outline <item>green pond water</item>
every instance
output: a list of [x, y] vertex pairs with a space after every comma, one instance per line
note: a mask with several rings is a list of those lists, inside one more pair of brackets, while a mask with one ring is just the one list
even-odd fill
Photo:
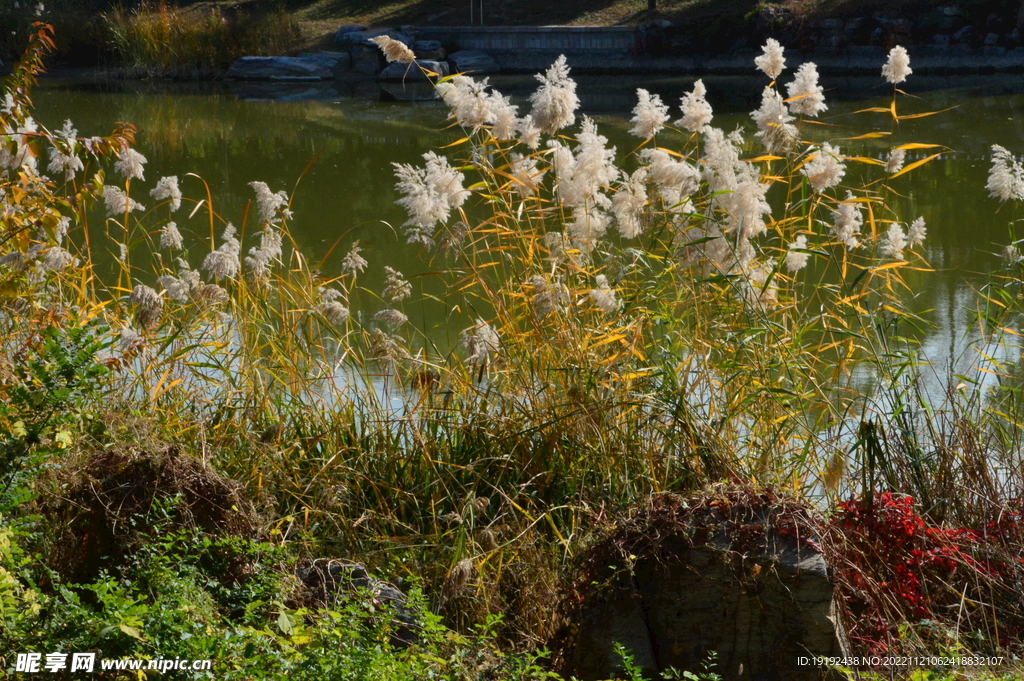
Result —
[[[333, 276], [352, 241], [358, 239], [371, 266], [360, 285], [379, 291], [385, 263], [413, 276], [431, 271], [429, 256], [399, 235], [405, 212], [396, 206], [392, 162], [421, 163], [421, 155], [460, 136], [446, 127], [447, 109], [438, 101], [391, 101], [372, 83], [357, 93], [328, 90], [232, 91], [224, 85], [184, 86], [136, 83], [99, 84], [46, 79], [36, 93], [37, 118], [55, 128], [70, 118], [83, 135], [108, 134], [117, 120], [138, 126], [137, 147], [149, 160], [143, 191], [132, 191], [142, 201], [160, 176], [194, 173], [209, 182], [217, 212], [238, 224], [252, 193], [247, 184], [255, 179], [291, 192], [310, 161], [317, 157], [294, 191], [292, 232], [299, 246], [315, 261], [324, 257], [323, 274]], [[876, 130], [893, 134], [878, 140], [839, 143], [844, 152], [881, 157], [893, 146], [913, 141], [948, 146], [942, 157], [893, 182], [901, 215], [907, 222], [924, 215], [929, 228], [924, 253], [936, 272], [909, 274], [915, 309], [926, 313], [934, 325], [919, 336], [926, 353], [936, 363], [959, 355], [970, 332], [972, 289], [984, 281], [982, 274], [1000, 266], [998, 255], [1009, 240], [1009, 221], [1024, 217], [1024, 206], [1001, 205], [985, 192], [991, 144], [999, 143], [1019, 155], [1024, 153], [1024, 80], [1019, 75], [948, 79], [910, 77], [907, 97], [899, 98], [900, 114], [951, 109], [935, 116], [905, 121], [896, 129], [888, 115], [851, 113], [870, 106], [889, 106], [892, 90], [879, 79], [829, 79], [826, 73], [822, 80], [831, 109], [804, 135], [819, 139], [844, 138]], [[693, 78], [578, 79], [583, 112], [592, 116], [622, 156], [635, 148], [639, 140], [627, 134], [636, 86], [648, 88], [675, 106]], [[705, 78], [718, 127], [754, 129], [747, 112], [758, 105], [763, 79]], [[491, 79], [501, 91], [511, 93], [525, 112], [535, 80], [518, 78]], [[205, 238], [209, 233], [203, 212], [186, 221], [184, 209], [175, 217], [187, 240]], [[858, 185], [876, 169], [850, 163], [844, 184]], [[205, 191], [198, 179], [182, 179], [185, 195], [201, 198]], [[272, 96], [324, 98], [305, 101], [281, 101], [245, 99]], [[421, 328], [443, 327], [406, 310]], [[682, 140], [666, 135], [658, 143], [670, 147]], [[933, 151], [908, 153], [908, 162]]]

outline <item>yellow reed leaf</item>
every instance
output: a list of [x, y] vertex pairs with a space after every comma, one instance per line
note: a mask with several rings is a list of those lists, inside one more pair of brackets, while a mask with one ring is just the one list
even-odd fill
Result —
[[896, 261], [879, 266], [870, 268], [870, 272], [877, 272], [897, 268], [902, 266], [908, 264], [908, 261], [903, 260], [899, 261]]
[[470, 140], [470, 137], [464, 137], [450, 144], [440, 147], [441, 149], [445, 149], [457, 146], [462, 144]]
[[893, 134], [890, 132], [873, 132], [849, 138], [843, 138], [849, 140], [853, 140], [876, 139]]
[[905, 150], [925, 149], [942, 147], [943, 145], [934, 144], [918, 143], [908, 143], [896, 147], [896, 149]]
[[628, 334], [622, 333], [617, 334], [613, 334], [605, 337], [596, 343], [588, 347], [588, 349], [595, 349], [602, 346], [628, 337]]
[[870, 107], [870, 108], [859, 110], [853, 113], [879, 112], [880, 113], [891, 113], [891, 109], [887, 107]]
[[754, 158], [749, 159], [745, 159], [745, 161], [750, 163], [766, 161], [783, 160], [783, 157], [772, 155], [764, 155]]
[[938, 111], [927, 112], [923, 113], [900, 116], [896, 117], [896, 120], [905, 120], [921, 118], [930, 116], [945, 112], [958, 107], [948, 107], [948, 108]]
[[999, 327], [998, 330], [1004, 332], [1017, 336], [1021, 335], [1019, 332], [1013, 329], [1006, 327]]
[[892, 175], [889, 179], [895, 178], [911, 171], [931, 161], [940, 156], [941, 156], [942, 152], [932, 155], [908, 165], [898, 172]]
[[844, 156], [844, 160], [854, 161], [867, 164], [878, 165], [886, 165], [886, 163], [877, 159], [871, 158], [870, 157], [856, 156], [854, 157]]

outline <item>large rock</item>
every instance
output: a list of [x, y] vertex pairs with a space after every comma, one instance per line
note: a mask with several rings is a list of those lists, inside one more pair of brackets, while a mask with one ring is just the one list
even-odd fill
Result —
[[837, 656], [848, 646], [833, 622], [833, 589], [828, 568], [815, 543], [814, 522], [808, 510], [798, 502], [741, 488], [690, 500], [673, 494], [660, 497], [580, 557], [574, 582], [563, 605], [569, 623], [555, 640], [564, 673], [588, 681], [611, 678], [623, 667], [614, 646], [620, 642], [648, 674], [654, 677], [671, 667], [696, 673], [712, 651], [717, 654], [718, 666], [714, 671], [727, 681], [799, 681], [823, 678], [820, 668], [798, 662], [798, 658], [818, 655]]
[[334, 73], [324, 62], [318, 59], [291, 57], [255, 57], [251, 56], [238, 59], [229, 69], [225, 75], [227, 79], [248, 80], [287, 81], [300, 82], [311, 81], [330, 80], [334, 78]]
[[390, 64], [379, 74], [379, 81], [401, 81], [424, 80], [428, 78], [424, 70], [434, 73], [441, 77], [449, 75], [449, 66], [447, 62], [443, 62], [428, 60], [417, 60], [415, 64], [396, 62]]
[[421, 624], [414, 610], [408, 606], [405, 594], [394, 585], [372, 577], [362, 564], [337, 559], [321, 558], [313, 560], [302, 560], [296, 567], [296, 574], [305, 589], [301, 597], [302, 605], [317, 607], [328, 607], [353, 599], [361, 594], [369, 598], [368, 605], [375, 609], [386, 608], [391, 611], [394, 627], [389, 641], [397, 647], [405, 647], [418, 641]]
[[344, 25], [339, 28], [335, 35], [335, 43], [339, 45], [345, 40], [345, 36], [350, 33], [365, 31], [367, 27], [359, 25]]
[[462, 50], [449, 55], [448, 59], [452, 72], [477, 75], [496, 73], [501, 69], [498, 63], [486, 52], [475, 50]]
[[351, 66], [352, 71], [368, 77], [377, 77], [386, 63], [382, 52], [374, 45], [358, 45], [353, 47], [350, 54]]
[[351, 55], [347, 52], [326, 51], [315, 53], [305, 53], [298, 55], [299, 58], [310, 59], [318, 62], [330, 69], [333, 75], [337, 77], [348, 71], [351, 67]]
[[441, 42], [434, 40], [415, 41], [412, 48], [418, 59], [437, 60], [443, 60], [446, 56], [446, 52]]

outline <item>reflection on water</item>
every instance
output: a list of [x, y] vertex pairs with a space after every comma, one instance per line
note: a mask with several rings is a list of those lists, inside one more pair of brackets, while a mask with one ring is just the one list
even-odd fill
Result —
[[[234, 93], [220, 84], [183, 87], [133, 83], [105, 86], [48, 80], [36, 92], [38, 117], [52, 128], [71, 118], [83, 135], [108, 134], [114, 121], [128, 121], [139, 127], [137, 148], [149, 158], [146, 187], [163, 175], [197, 174], [209, 182], [217, 212], [238, 223], [251, 196], [248, 182], [265, 181], [274, 190], [295, 188], [293, 233], [299, 246], [312, 257], [320, 259], [358, 239], [372, 267], [360, 285], [379, 291], [385, 263], [416, 277], [434, 269], [418, 247], [403, 243], [397, 229], [406, 216], [396, 205], [392, 162], [419, 163], [422, 153], [457, 139], [459, 131], [447, 129], [446, 110], [438, 101], [396, 102], [372, 83], [342, 90], [337, 87], [273, 90], [249, 84]], [[1024, 151], [1024, 84], [1018, 76], [960, 79], [911, 77], [909, 97], [900, 97], [901, 114], [952, 109], [939, 115], [893, 123], [887, 114], [851, 113], [871, 106], [888, 106], [891, 98], [880, 79], [852, 78], [831, 79], [825, 74], [822, 80], [830, 107], [819, 125], [805, 127], [802, 134], [813, 139], [838, 139], [843, 151], [881, 158], [895, 145], [911, 142], [938, 144], [950, 149], [939, 159], [893, 181], [891, 199], [908, 222], [921, 214], [929, 225], [924, 254], [936, 272], [908, 272], [907, 282], [914, 297], [912, 307], [935, 325], [921, 334], [902, 328], [896, 332], [916, 336], [930, 361], [966, 372], [985, 354], [1016, 360], [1014, 349], [972, 348], [975, 296], [971, 289], [985, 283], [983, 274], [999, 266], [998, 254], [1010, 239], [1008, 224], [1022, 213], [1018, 206], [1001, 206], [985, 192], [991, 143], [998, 143], [1019, 154]], [[635, 148], [638, 141], [627, 134], [635, 87], [646, 87], [674, 105], [692, 83], [692, 79], [580, 78], [582, 110], [598, 119], [603, 131], [623, 154]], [[763, 81], [754, 78], [726, 77], [704, 79], [716, 114], [714, 124], [729, 130], [736, 126], [752, 127], [747, 111], [756, 107]], [[443, 347], [453, 339], [444, 324], [443, 302], [412, 320]], [[491, 79], [525, 111], [536, 81], [525, 76]], [[194, 244], [208, 235], [205, 214], [178, 223]], [[946, 390], [947, 371], [924, 372], [929, 391]], [[857, 186], [868, 176], [869, 168], [850, 163], [845, 181]], [[871, 131], [892, 133], [882, 138], [852, 143], [841, 139]], [[197, 179], [184, 179], [185, 193], [198, 197], [206, 192]], [[339, 256], [325, 261], [324, 275], [337, 275]], [[683, 141], [667, 133], [658, 143], [670, 147]], [[430, 291], [429, 277], [419, 282]]]

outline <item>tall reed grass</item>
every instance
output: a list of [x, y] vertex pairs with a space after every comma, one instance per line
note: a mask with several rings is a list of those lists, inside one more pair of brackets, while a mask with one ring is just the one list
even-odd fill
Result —
[[[882, 132], [833, 139], [814, 119], [827, 107], [812, 64], [782, 90], [783, 52], [772, 40], [756, 63], [766, 82], [753, 134], [717, 130], [700, 80], [682, 102], [682, 118], [673, 123], [662, 100], [640, 89], [633, 121], [638, 146], [623, 158], [587, 117], [577, 115], [578, 99], [564, 58], [543, 74], [527, 115], [485, 82], [458, 75], [436, 83], [464, 137], [419, 167], [397, 165], [398, 201], [410, 211], [404, 234], [423, 248], [446, 292], [431, 302], [445, 312], [420, 328], [407, 321], [420, 304], [421, 285], [388, 268], [386, 285], [360, 310], [353, 295], [368, 267], [355, 243], [338, 243], [327, 261], [310, 263], [288, 236], [294, 208], [286, 191], [253, 182], [254, 200], [234, 221], [218, 213], [204, 180], [193, 175], [152, 181], [126, 127], [104, 140], [79, 138], [69, 123], [62, 132], [42, 130], [33, 122], [27, 92], [50, 38], [43, 28], [11, 80], [0, 190], [11, 208], [4, 218], [0, 336], [7, 348], [31, 343], [51, 324], [109, 328], [114, 394], [106, 408], [144, 415], [248, 486], [271, 507], [277, 535], [365, 555], [409, 555], [466, 621], [502, 609], [522, 637], [541, 639], [552, 624], [540, 594], [528, 608], [513, 597], [532, 565], [549, 571], [568, 558], [608, 515], [654, 493], [697, 489], [720, 480], [773, 484], [832, 508], [843, 498], [893, 491], [913, 494], [935, 522], [972, 523], [1021, 497], [1019, 372], [993, 359], [993, 345], [1014, 345], [1022, 261], [1016, 257], [979, 298], [976, 374], [950, 377], [949, 399], [937, 405], [917, 389], [923, 359], [902, 329], [920, 322], [907, 308], [907, 271], [929, 270], [916, 248], [926, 236], [923, 218], [896, 215], [887, 204], [905, 176], [943, 152], [929, 142], [894, 145], [887, 163], [840, 150]], [[862, 112], [898, 124], [936, 112], [912, 112], [897, 85], [910, 73], [906, 54], [894, 50], [883, 74], [894, 88], [891, 106]], [[176, 27], [166, 7], [144, 21], [121, 15], [119, 27], [139, 26], [138, 53], [166, 43], [145, 38]], [[117, 277], [101, 279], [92, 265], [97, 247], [117, 254]], [[454, 324], [463, 329], [458, 345], [440, 345], [430, 327]], [[1010, 158], [1003, 167], [1014, 198], [1019, 169]]]
[[217, 6], [207, 10], [177, 7], [164, 0], [145, 1], [130, 10], [119, 4], [101, 16], [114, 51], [123, 66], [150, 77], [193, 77], [218, 75], [237, 58], [248, 55], [277, 55], [295, 50], [301, 41], [301, 33], [297, 21], [283, 9], [254, 3], [226, 14]]

